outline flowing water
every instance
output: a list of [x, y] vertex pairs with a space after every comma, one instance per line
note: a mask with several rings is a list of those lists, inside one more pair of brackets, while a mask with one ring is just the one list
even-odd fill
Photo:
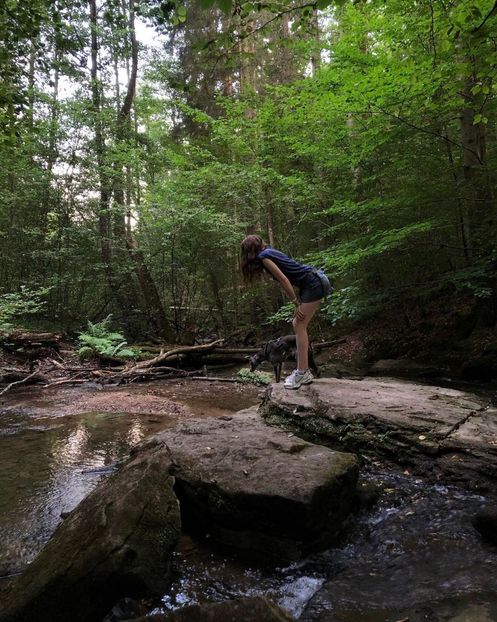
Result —
[[162, 609], [167, 610], [207, 600], [221, 600], [242, 595], [267, 595], [295, 616], [307, 622], [375, 622], [420, 621], [497, 622], [497, 548], [483, 543], [471, 524], [471, 519], [484, 502], [484, 497], [452, 486], [429, 484], [406, 473], [390, 471], [374, 464], [362, 478], [361, 484], [378, 487], [379, 499], [372, 509], [362, 511], [351, 523], [345, 542], [339, 546], [287, 567], [269, 569], [249, 568], [240, 564], [236, 559], [215, 554], [205, 546], [187, 542], [174, 554], [178, 578], [163, 600]]
[[[429, 483], [406, 472], [392, 470], [377, 462], [364, 469], [361, 483], [378, 488], [378, 502], [370, 509], [361, 511], [351, 522], [340, 545], [296, 564], [277, 568], [247, 563], [213, 549], [208, 539], [199, 543], [184, 535], [174, 555], [175, 581], [156, 609], [169, 610], [198, 602], [227, 599], [242, 595], [267, 595], [305, 622], [396, 622], [403, 619], [413, 622], [497, 622], [497, 548], [483, 543], [470, 522], [485, 500], [481, 495], [453, 486]], [[0, 531], [2, 538], [0, 571], [5, 575], [22, 569], [35, 555], [59, 523], [61, 512], [70, 511], [142, 438], [174, 424], [186, 413], [167, 407], [160, 413], [91, 412], [84, 414], [68, 413], [68, 405], [82, 389], [60, 392], [60, 400], [44, 401], [43, 394], [30, 391], [0, 412]], [[133, 388], [157, 400], [173, 399], [185, 403], [195, 415], [222, 416], [258, 402], [255, 389], [180, 382]], [[114, 410], [119, 407], [120, 393], [114, 394]]]

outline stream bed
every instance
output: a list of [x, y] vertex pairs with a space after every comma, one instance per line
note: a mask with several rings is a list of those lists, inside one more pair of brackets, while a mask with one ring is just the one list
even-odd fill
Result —
[[485, 501], [482, 496], [451, 486], [427, 484], [405, 472], [386, 469], [381, 464], [371, 464], [361, 478], [361, 484], [379, 488], [379, 499], [372, 509], [363, 511], [352, 520], [342, 544], [296, 564], [278, 568], [248, 568], [232, 557], [216, 554], [204, 545], [198, 545], [186, 539], [174, 556], [178, 578], [163, 601], [162, 609], [167, 610], [207, 600], [221, 600], [243, 595], [268, 595], [296, 617], [309, 622], [373, 622], [422, 621], [495, 622], [497, 618], [497, 548], [483, 543], [471, 523], [472, 518]]
[[[296, 564], [275, 568], [259, 563], [250, 564], [213, 548], [208, 539], [199, 542], [183, 536], [174, 555], [175, 581], [155, 610], [169, 610], [208, 600], [218, 601], [244, 595], [267, 595], [298, 618], [307, 622], [422, 622], [497, 622], [497, 549], [482, 542], [470, 521], [486, 500], [477, 493], [444, 483], [428, 483], [406, 470], [394, 469], [373, 461], [362, 469], [361, 484], [378, 489], [378, 501], [352, 519], [339, 545]], [[61, 513], [72, 510], [119, 461], [126, 457], [132, 445], [188, 416], [223, 416], [257, 403], [261, 392], [254, 387], [189, 381], [137, 385], [130, 389], [106, 389], [100, 393], [93, 387], [59, 390], [50, 395], [37, 388], [14, 394], [0, 406], [0, 532], [3, 538], [0, 553], [0, 575], [7, 576], [19, 572], [36, 555], [60, 521]], [[140, 403], [143, 412], [125, 412]]]

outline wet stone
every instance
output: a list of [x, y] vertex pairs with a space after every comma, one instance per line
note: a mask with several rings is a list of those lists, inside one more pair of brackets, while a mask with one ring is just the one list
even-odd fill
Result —
[[296, 619], [265, 597], [254, 597], [252, 598], [244, 598], [216, 603], [207, 603], [186, 607], [177, 611], [164, 614], [153, 615], [137, 619], [135, 622], [292, 622]]
[[151, 593], [162, 594], [167, 585], [170, 568], [170, 556], [179, 536], [180, 528], [179, 506], [173, 491], [173, 481], [169, 473], [171, 464], [167, 452], [152, 448], [129, 460], [121, 469], [98, 486], [58, 527], [47, 544], [19, 578], [13, 582], [0, 611], [0, 622], [67, 622], [99, 622], [119, 599], [128, 596], [140, 596]]

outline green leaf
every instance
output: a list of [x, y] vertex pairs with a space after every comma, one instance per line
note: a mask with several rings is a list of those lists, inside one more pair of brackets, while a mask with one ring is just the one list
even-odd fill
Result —
[[217, 0], [217, 3], [222, 12], [226, 14], [227, 15], [231, 13], [232, 5], [232, 0]]

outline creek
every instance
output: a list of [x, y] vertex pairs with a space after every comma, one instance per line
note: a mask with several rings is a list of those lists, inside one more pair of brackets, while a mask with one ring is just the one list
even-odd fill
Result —
[[[249, 563], [213, 548], [208, 539], [198, 542], [184, 535], [174, 555], [175, 580], [167, 594], [156, 605], [156, 610], [168, 610], [207, 600], [221, 600], [243, 595], [266, 594], [294, 615], [307, 622], [395, 622], [408, 614], [410, 622], [422, 621], [495, 622], [497, 618], [497, 550], [481, 541], [470, 521], [486, 499], [476, 492], [440, 482], [429, 483], [405, 470], [389, 467], [379, 462], [370, 462], [362, 468], [361, 483], [378, 489], [378, 502], [353, 518], [338, 546], [289, 566], [273, 568], [260, 563]], [[36, 388], [17, 393], [0, 405], [0, 530], [2, 537], [0, 572], [3, 576], [19, 573], [45, 543], [61, 519], [61, 513], [71, 511], [134, 446], [148, 436], [177, 423], [183, 416], [226, 416], [258, 402], [261, 393], [255, 387], [191, 381], [135, 385], [131, 390], [107, 389], [99, 393], [111, 399], [95, 399], [96, 387], [53, 390], [50, 394]], [[131, 407], [145, 403], [145, 412], [124, 412]]]

